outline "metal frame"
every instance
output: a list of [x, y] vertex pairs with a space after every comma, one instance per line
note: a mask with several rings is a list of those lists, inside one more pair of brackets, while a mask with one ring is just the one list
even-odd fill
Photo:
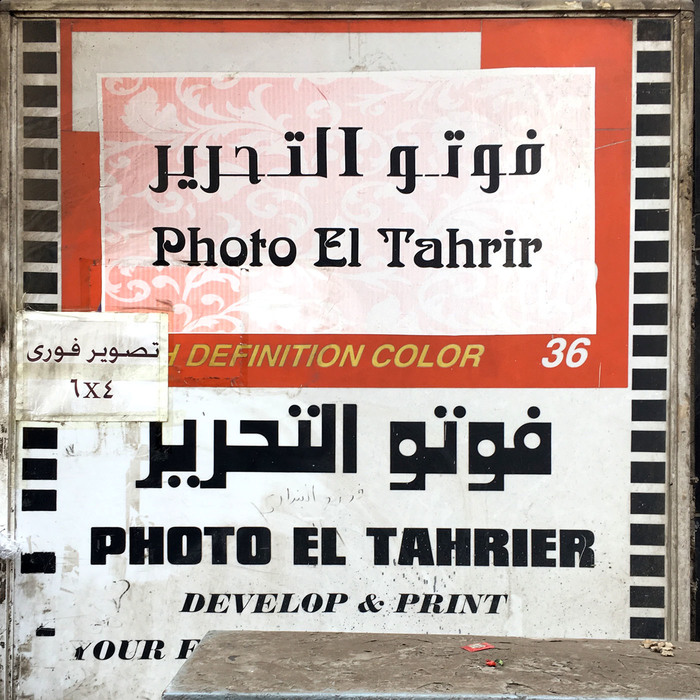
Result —
[[0, 14], [0, 115], [0, 172], [4, 173], [0, 181], [0, 531], [2, 556], [0, 560], [0, 642], [4, 650], [0, 654], [0, 692], [11, 698], [12, 658], [12, 583], [14, 576], [12, 537], [14, 531], [13, 492], [15, 437], [13, 421], [14, 333], [13, 329], [16, 306], [16, 240], [13, 214], [16, 210], [16, 177], [11, 167], [16, 149], [16, 138], [13, 97], [15, 90], [15, 37], [11, 17], [4, 12]]
[[664, 12], [684, 10], [693, 11], [693, 0], [618, 0], [614, 2], [587, 0], [577, 0], [573, 2], [550, 0], [533, 0], [527, 3], [516, 0], [497, 0], [493, 2], [486, 0], [324, 0], [320, 2], [313, 0], [258, 0], [254, 2], [198, 0], [145, 0], [141, 2], [121, 2], [117, 0], [106, 0], [102, 3], [91, 0], [5, 0], [2, 4], [3, 9], [15, 12], [22, 11], [60, 13], [73, 12], [141, 14], [150, 14], [154, 12], [196, 14], [213, 14], [245, 16], [304, 14], [329, 17], [345, 14], [352, 16], [374, 14], [383, 16], [424, 14], [429, 15], [451, 13], [461, 16], [467, 13], [487, 12], [497, 14], [512, 12], [531, 14], [538, 12], [562, 12], [568, 14], [576, 14], [583, 12], [594, 14], [637, 11], [646, 12]]
[[668, 433], [669, 481], [669, 504], [667, 552], [669, 567], [668, 634], [676, 639], [691, 639], [691, 590], [693, 577], [691, 554], [694, 542], [693, 473], [693, 331], [692, 327], [694, 275], [692, 250], [694, 246], [692, 223], [693, 160], [692, 145], [693, 95], [693, 20], [691, 12], [682, 12], [676, 17], [675, 26], [678, 39], [674, 47], [676, 92], [675, 111], [676, 117], [672, 132], [673, 151], [679, 155], [677, 171], [672, 172], [672, 219], [676, 236], [671, 238], [671, 305], [669, 362], [670, 360]]
[[[0, 0], [0, 174], [0, 300], [0, 518], [0, 537], [7, 533], [10, 546], [14, 529], [15, 431], [13, 421], [14, 319], [18, 304], [17, 196], [18, 186], [14, 161], [17, 151], [16, 56], [17, 38], [15, 17], [39, 19], [90, 15], [104, 17], [142, 17], [313, 18], [425, 18], [517, 16], [612, 17], [668, 17], [674, 21], [674, 94], [672, 132], [673, 152], [680, 155], [672, 172], [671, 302], [669, 363], [668, 464], [668, 534], [666, 548], [668, 566], [667, 637], [682, 640], [691, 639], [691, 624], [693, 573], [691, 555], [694, 545], [693, 327], [694, 287], [692, 207], [693, 154], [692, 149], [693, 97], [693, 0], [590, 0], [571, 2], [547, 0], [524, 1], [506, 0], [468, 2], [449, 0], [258, 0], [254, 2], [199, 0], [144, 0], [140, 2], [77, 0]], [[0, 538], [0, 644], [5, 647], [0, 658], [0, 694], [12, 698], [12, 602], [13, 558], [6, 554]]]

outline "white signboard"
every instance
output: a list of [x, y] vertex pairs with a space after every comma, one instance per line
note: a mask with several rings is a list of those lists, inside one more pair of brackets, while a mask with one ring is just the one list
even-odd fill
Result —
[[[17, 427], [15, 643], [19, 696], [154, 700], [208, 629], [413, 632], [539, 637], [664, 637], [667, 632], [667, 415], [669, 364], [671, 188], [671, 20], [566, 17], [386, 20], [89, 19], [83, 16], [24, 25], [20, 50], [31, 68], [32, 35], [47, 52], [54, 31], [57, 73], [22, 74], [22, 99], [56, 100], [56, 107], [27, 106], [23, 114], [24, 300], [31, 311], [18, 324], [20, 422]], [[60, 129], [34, 143], [32, 132], [59, 115]]]
[[[583, 390], [572, 397], [531, 389], [516, 400], [499, 390], [441, 390], [437, 399], [419, 390], [374, 390], [370, 400], [362, 390], [302, 390], [285, 397], [277, 390], [173, 389], [170, 422], [58, 429], [57, 454], [72, 453], [61, 457], [61, 512], [82, 512], [62, 527], [31, 535], [35, 549], [60, 552], [67, 540], [75, 545], [34, 595], [35, 602], [63, 612], [52, 619], [59, 630], [67, 614], [75, 615], [69, 643], [34, 645], [34, 667], [64, 665], [74, 682], [123, 667], [119, 698], [138, 691], [144, 682], [139, 659], [151, 662], [150, 674], [164, 687], [173, 668], [186, 657], [209, 629], [320, 630], [484, 635], [617, 637], [627, 621], [628, 522], [611, 520], [610, 513], [625, 512], [629, 496], [616, 485], [627, 476], [625, 430], [616, 418], [628, 404], [623, 390]], [[537, 469], [523, 470], [528, 453], [538, 453]], [[480, 442], [491, 439], [497, 451], [485, 458], [489, 445]], [[542, 442], [533, 450], [527, 446], [535, 436]], [[585, 600], [586, 615], [576, 613]]]
[[166, 420], [167, 413], [167, 316], [163, 314], [126, 313], [62, 313], [30, 312], [19, 315], [17, 328], [18, 346], [18, 385], [17, 406], [18, 418], [33, 420], [40, 416], [48, 420], [106, 420], [123, 421]]

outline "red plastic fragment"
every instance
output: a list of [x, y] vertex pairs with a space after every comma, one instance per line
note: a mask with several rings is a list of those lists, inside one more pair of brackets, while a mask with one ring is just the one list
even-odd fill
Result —
[[481, 651], [483, 650], [496, 648], [493, 645], [486, 642], [479, 642], [468, 645], [461, 647], [464, 649], [471, 652]]

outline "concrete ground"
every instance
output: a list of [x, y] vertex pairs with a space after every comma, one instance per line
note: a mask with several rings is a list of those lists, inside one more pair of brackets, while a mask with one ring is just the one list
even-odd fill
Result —
[[[329, 700], [387, 697], [444, 700], [455, 697], [492, 700], [555, 697], [580, 698], [700, 698], [700, 642], [676, 642], [673, 656], [665, 656], [642, 647], [639, 641], [538, 639], [429, 635], [221, 631], [208, 633], [163, 694], [165, 700]], [[462, 649], [465, 645], [486, 641], [496, 648], [473, 652]], [[502, 660], [504, 665], [488, 666], [486, 660]]]

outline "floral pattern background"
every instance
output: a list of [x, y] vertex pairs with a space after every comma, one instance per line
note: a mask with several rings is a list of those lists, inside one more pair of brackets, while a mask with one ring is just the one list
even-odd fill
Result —
[[[246, 74], [102, 76], [101, 81], [101, 200], [103, 224], [104, 310], [169, 311], [171, 332], [482, 334], [593, 333], [596, 325], [594, 201], [594, 69], [566, 69], [287, 75]], [[182, 252], [166, 254], [170, 266], [152, 266], [157, 257], [155, 227], [200, 228], [199, 235], [219, 242], [234, 235], [248, 242], [256, 229], [268, 242], [281, 236], [293, 240], [298, 254], [289, 267], [274, 267], [263, 249], [260, 267], [226, 267], [217, 255], [217, 266], [189, 266], [189, 241]], [[421, 268], [413, 263], [417, 239], [436, 238], [443, 242], [443, 263], [447, 263], [447, 229], [458, 228], [461, 239], [500, 239], [509, 228], [515, 237], [542, 240], [529, 268], [503, 268], [503, 251], [493, 255], [493, 267]], [[183, 172], [183, 145], [195, 146], [195, 176], [204, 187], [208, 182], [207, 146], [221, 146], [221, 173], [240, 173], [242, 177], [222, 177], [218, 192], [179, 188], [173, 176], [165, 193], [152, 192], [157, 182], [157, 145], [169, 145], [169, 173]], [[358, 228], [360, 267], [318, 267], [319, 227]], [[418, 178], [413, 193], [402, 194], [403, 179], [388, 176], [394, 146], [415, 146], [417, 172], [439, 176]], [[284, 177], [290, 168], [289, 145], [301, 146], [303, 173], [316, 171], [316, 128], [327, 127], [328, 176]], [[474, 149], [481, 144], [501, 144], [499, 190], [487, 194], [488, 177], [474, 174]], [[542, 169], [535, 175], [513, 175], [516, 149], [520, 144], [542, 144]], [[341, 127], [361, 127], [356, 139], [360, 177], [344, 177], [344, 142]], [[412, 240], [402, 243], [402, 267], [390, 267], [392, 248], [378, 228], [414, 228]], [[238, 145], [255, 148], [263, 176], [257, 185], [248, 181], [248, 152], [234, 153]], [[459, 144], [459, 177], [446, 177], [449, 144]], [[340, 248], [327, 251], [333, 258], [350, 257], [350, 236], [346, 231]], [[288, 131], [305, 133], [303, 143], [285, 141]], [[445, 133], [463, 131], [463, 140], [447, 142]], [[533, 128], [538, 134], [532, 141], [525, 134]], [[277, 251], [284, 255], [289, 248], [281, 242]]]

